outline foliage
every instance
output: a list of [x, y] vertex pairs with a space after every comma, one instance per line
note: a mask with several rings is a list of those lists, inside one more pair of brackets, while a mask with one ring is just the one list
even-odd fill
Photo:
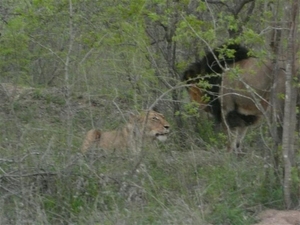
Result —
[[[226, 135], [215, 127], [207, 114], [199, 114], [199, 104], [190, 103], [179, 76], [189, 63], [200, 58], [208, 48], [213, 48], [227, 40], [244, 43], [253, 48], [253, 55], [260, 57], [266, 55], [266, 47], [261, 47], [266, 43], [269, 24], [274, 18], [265, 1], [256, 1], [253, 11], [248, 3], [235, 15], [233, 9], [241, 0], [220, 1], [220, 4], [210, 4], [206, 1], [124, 0], [120, 1], [60, 0], [40, 0], [26, 1], [4, 0], [0, 9], [1, 16], [0, 87], [1, 118], [0, 123], [0, 169], [0, 224], [205, 224], [252, 224], [255, 215], [262, 207], [283, 208], [281, 183], [282, 171], [275, 167], [268, 149], [272, 141], [256, 130], [246, 138], [246, 155], [239, 159], [226, 153]], [[157, 101], [156, 107], [164, 113], [171, 125], [172, 132], [168, 141], [156, 149], [145, 149], [141, 158], [125, 153], [120, 155], [99, 150], [86, 156], [79, 155], [83, 134], [92, 127], [107, 129], [115, 128], [126, 120], [129, 112], [148, 108]], [[299, 178], [296, 166], [291, 177], [295, 194]], [[13, 88], [10, 92], [1, 86], [5, 83], [12, 84]], [[210, 84], [200, 82], [203, 89]], [[281, 10], [278, 15], [284, 16]]]

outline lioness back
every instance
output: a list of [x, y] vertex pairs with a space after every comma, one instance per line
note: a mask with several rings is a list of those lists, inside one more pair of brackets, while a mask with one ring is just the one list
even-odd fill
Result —
[[81, 149], [82, 153], [86, 153], [88, 149], [93, 146], [107, 150], [121, 150], [128, 149], [137, 152], [141, 146], [143, 140], [150, 142], [154, 140], [165, 141], [169, 132], [170, 125], [164, 118], [163, 114], [152, 111], [153, 110], [144, 112], [139, 115], [132, 115], [127, 124], [126, 124], [121, 128], [117, 130], [110, 131], [104, 132], [94, 129], [88, 131], [85, 138]]

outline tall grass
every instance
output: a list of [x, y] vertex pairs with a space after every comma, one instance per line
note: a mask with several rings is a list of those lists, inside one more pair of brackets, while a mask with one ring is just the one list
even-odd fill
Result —
[[[0, 122], [1, 129], [0, 188], [0, 224], [99, 224], [103, 225], [128, 224], [197, 224], [244, 225], [253, 223], [255, 214], [265, 205], [279, 208], [283, 205], [281, 189], [273, 175], [272, 170], [260, 151], [249, 149], [247, 154], [240, 158], [226, 152], [221, 143], [214, 144], [219, 137], [210, 136], [214, 141], [208, 142], [203, 139], [198, 147], [194, 141], [199, 135], [193, 131], [186, 129], [189, 145], [184, 149], [176, 144], [176, 129], [171, 135], [169, 140], [164, 144], [151, 149], [145, 148], [142, 158], [125, 153], [121, 154], [111, 152], [106, 153], [96, 149], [90, 155], [82, 156], [79, 151], [84, 132], [90, 124], [87, 118], [104, 118], [103, 109], [83, 104], [78, 104], [78, 99], [74, 97], [72, 107], [73, 118], [72, 143], [71, 149], [67, 152], [66, 141], [67, 132], [64, 120], [65, 109], [60, 100], [63, 96], [56, 92], [45, 90], [22, 96], [18, 99], [3, 106], [1, 112], [3, 118]], [[104, 101], [102, 97], [96, 101]]]

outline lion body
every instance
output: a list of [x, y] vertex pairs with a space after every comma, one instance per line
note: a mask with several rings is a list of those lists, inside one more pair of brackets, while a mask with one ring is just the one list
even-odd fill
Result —
[[95, 129], [88, 131], [86, 135], [81, 149], [82, 153], [86, 153], [89, 149], [93, 147], [100, 148], [106, 150], [129, 150], [135, 152], [139, 152], [145, 140], [147, 143], [155, 141], [153, 140], [165, 141], [169, 132], [170, 125], [165, 119], [163, 115], [154, 111], [148, 111], [138, 115], [133, 115], [128, 122], [128, 123], [119, 129], [105, 132]]
[[[232, 57], [223, 54], [224, 45], [209, 52], [199, 61], [187, 68], [183, 75], [183, 80], [187, 82], [190, 86], [188, 88], [189, 94], [192, 100], [198, 102], [202, 109], [212, 114], [216, 122], [224, 124], [228, 135], [228, 150], [231, 151], [241, 152], [241, 143], [246, 133], [248, 127], [255, 126], [271, 111], [277, 120], [278, 124], [281, 124], [284, 106], [283, 98], [279, 98], [285, 93], [285, 57], [279, 57], [276, 66], [271, 59], [261, 60], [255, 57], [249, 56], [250, 51], [246, 48], [237, 44], [226, 45], [226, 49], [234, 52]], [[281, 139], [282, 128], [278, 128], [278, 139]]]

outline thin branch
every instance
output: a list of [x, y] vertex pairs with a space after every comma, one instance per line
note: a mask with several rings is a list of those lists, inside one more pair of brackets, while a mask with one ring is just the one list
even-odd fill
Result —
[[182, 84], [183, 83], [180, 84], [175, 86], [169, 89], [160, 95], [152, 104], [149, 108], [149, 110], [152, 110], [158, 102], [162, 100], [164, 96], [165, 96], [169, 93], [175, 90], [180, 89], [184, 87], [189, 87], [192, 85]]
[[236, 17], [245, 5], [251, 2], [253, 2], [253, 6], [255, 2], [255, 0], [249, 0], [239, 1], [238, 0], [239, 4], [235, 4], [237, 5], [233, 8], [231, 7], [223, 1], [211, 0], [202, 0], [205, 2], [209, 4], [215, 4], [224, 5], [228, 10], [230, 12], [235, 15]]
[[115, 100], [116, 100], [118, 96], [119, 96], [118, 91], [119, 90], [115, 89], [116, 94], [113, 100], [112, 101], [113, 103], [116, 107], [120, 113], [123, 119], [126, 123], [128, 122], [122, 111], [118, 105]]
[[209, 51], [210, 52], [211, 52], [218, 65], [223, 71], [227, 71], [229, 69], [221, 65], [219, 60], [217, 56], [215, 55], [213, 50], [210, 46], [207, 41], [200, 36], [198, 34], [195, 30], [186, 19], [183, 15], [181, 15], [183, 20], [187, 23], [188, 26], [201, 41], [204, 42], [207, 47], [208, 47]]
[[243, 22], [245, 24], [249, 22], [250, 18], [250, 17], [252, 14], [255, 7], [255, 1], [252, 1], [252, 3], [247, 12], [247, 13], [246, 17]]
[[225, 2], [221, 1], [214, 1], [202, 0], [205, 2], [209, 4], [218, 4], [226, 6], [227, 9], [230, 10], [232, 9], [228, 6], [230, 5], [227, 5]]
[[234, 9], [234, 13], [235, 15], [239, 14], [239, 13], [242, 9], [244, 6], [245, 5], [251, 2], [254, 2], [254, 0], [245, 0], [236, 5], [236, 7]]
[[46, 176], [50, 175], [52, 176], [57, 175], [57, 173], [49, 172], [37, 172], [35, 173], [22, 174], [10, 175], [4, 175], [0, 176], [0, 179], [4, 178], [8, 178], [15, 177], [13, 178], [20, 177], [24, 177], [39, 176]]
[[52, 54], [55, 55], [65, 66], [65, 61], [55, 52], [50, 48], [37, 41], [35, 41], [34, 36], [30, 35], [28, 36], [32, 39], [30, 40], [37, 44], [43, 48], [47, 50]]

